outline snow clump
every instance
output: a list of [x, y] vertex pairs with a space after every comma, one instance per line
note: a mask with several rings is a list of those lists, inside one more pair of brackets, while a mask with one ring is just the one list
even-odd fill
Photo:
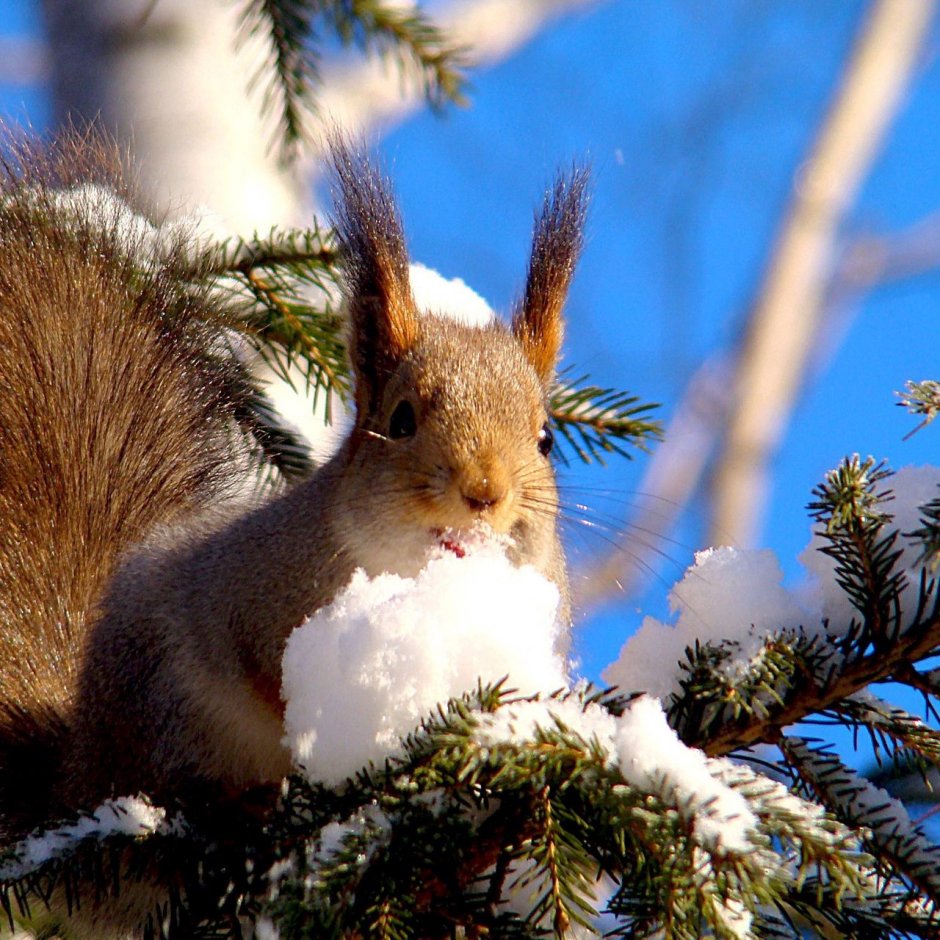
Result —
[[659, 700], [643, 695], [633, 702], [618, 721], [616, 741], [618, 764], [625, 781], [643, 792], [658, 794], [667, 803], [675, 806], [693, 825], [693, 831], [702, 845], [717, 852], [743, 854], [753, 849], [750, 837], [756, 830], [758, 822], [741, 794], [713, 776], [710, 761], [701, 750], [690, 748], [683, 744], [669, 725]]
[[501, 544], [468, 545], [465, 558], [441, 549], [433, 553], [426, 567], [414, 579], [386, 573], [371, 579], [360, 570], [331, 604], [317, 612], [289, 637], [283, 661], [286, 740], [295, 760], [311, 778], [336, 786], [371, 760], [381, 760], [398, 749], [400, 738], [411, 732], [441, 702], [508, 675], [510, 686], [525, 694], [558, 689], [567, 684], [566, 666], [558, 652], [564, 628], [557, 620], [559, 589], [531, 566], [515, 567], [506, 557]]
[[[626, 691], [644, 691], [665, 700], [680, 691], [680, 663], [685, 660], [685, 648], [694, 648], [696, 642], [729, 643], [735, 646], [725, 668], [731, 681], [738, 678], [761, 657], [767, 638], [783, 629], [801, 629], [809, 636], [841, 637], [858, 613], [835, 580], [833, 559], [819, 550], [826, 542], [816, 534], [799, 558], [809, 575], [805, 583], [792, 590], [784, 585], [780, 564], [772, 550], [744, 550], [727, 547], [712, 548], [696, 553], [694, 563], [669, 593], [670, 608], [677, 617], [671, 625], [647, 616], [638, 631], [625, 642], [618, 657], [603, 673], [604, 680]], [[897, 567], [908, 574], [908, 582], [901, 599], [904, 610], [914, 611], [919, 583], [919, 544], [906, 535], [920, 527], [920, 507], [940, 495], [940, 467], [925, 466], [901, 468], [884, 483], [895, 495], [883, 508], [895, 517], [889, 525], [901, 534], [896, 545], [904, 550]]]
[[93, 838], [99, 841], [116, 834], [139, 837], [172, 830], [172, 825], [167, 823], [165, 810], [140, 797], [125, 796], [104, 801], [93, 813], [80, 816], [76, 822], [32, 834], [16, 845], [0, 869], [0, 880], [11, 881], [20, 879], [58, 856], [69, 854], [80, 841]]

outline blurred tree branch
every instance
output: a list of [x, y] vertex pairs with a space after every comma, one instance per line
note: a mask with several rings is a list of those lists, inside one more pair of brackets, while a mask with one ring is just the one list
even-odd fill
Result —
[[629, 594], [636, 588], [644, 573], [653, 569], [656, 563], [657, 545], [666, 536], [699, 488], [707, 465], [722, 431], [728, 411], [731, 364], [725, 355], [706, 360], [692, 377], [661, 442], [649, 460], [638, 490], [637, 506], [612, 549], [601, 561], [571, 572], [572, 608], [583, 612], [601, 603], [614, 592]]
[[[836, 254], [839, 228], [916, 64], [918, 49], [935, 3], [916, 1], [919, 17], [906, 24], [912, 31], [887, 64], [870, 51], [901, 13], [897, 7], [874, 11], [849, 63], [838, 98], [824, 122], [813, 151], [833, 171], [842, 165], [853, 172], [854, 186], [834, 180], [830, 201], [819, 210], [820, 189], [797, 188], [761, 293], [737, 346], [712, 356], [694, 373], [638, 488], [637, 508], [627, 521], [620, 539], [608, 555], [572, 574], [575, 607], [584, 611], [615, 594], [630, 594], [646, 572], [655, 569], [657, 548], [702, 486], [714, 458], [719, 462], [715, 483], [729, 503], [722, 518], [713, 518], [709, 544], [743, 543], [743, 521], [753, 526], [760, 512], [767, 466], [807, 371], [822, 369], [835, 351], [835, 342], [819, 343], [824, 330], [850, 305], [854, 312], [859, 298], [883, 285], [919, 276], [940, 267], [940, 212], [933, 212], [900, 232], [857, 235]], [[765, 413], [776, 422], [762, 439], [761, 461], [750, 473], [760, 485], [737, 492], [730, 482], [742, 472], [720, 448], [721, 437], [731, 439], [730, 424], [759, 418]], [[866, 108], [880, 104], [880, 115], [856, 115], [854, 102], [888, 65], [894, 69], [894, 96], [883, 89], [876, 102], [866, 102]], [[869, 133], [867, 162], [858, 151], [847, 155], [841, 148], [857, 147], [855, 133]], [[761, 406], [758, 394], [776, 394], [777, 408]], [[784, 354], [789, 357], [774, 377], [755, 373], [781, 366]], [[726, 517], [741, 513], [740, 524], [729, 524]], [[801, 289], [802, 305], [798, 304], [793, 278]], [[756, 383], [750, 391], [743, 382]]]
[[[507, 58], [555, 19], [576, 9], [598, 4], [601, 0], [452, 0], [433, 9], [435, 20], [453, 43], [468, 49], [468, 56], [475, 67], [494, 64]], [[322, 110], [348, 129], [373, 134], [400, 122], [422, 105], [422, 94], [418, 85], [390, 81], [388, 68], [379, 60], [324, 63], [322, 70], [324, 89], [321, 96]]]
[[878, 0], [873, 5], [841, 79], [840, 87], [794, 184], [793, 194], [747, 325], [733, 383], [733, 396], [726, 437], [714, 474], [714, 507], [708, 543], [746, 545], [755, 539], [768, 485], [768, 466], [780, 442], [814, 344], [837, 234], [872, 164], [916, 68], [918, 57], [935, 9], [935, 0]]
[[867, 234], [855, 238], [845, 251], [837, 265], [828, 290], [829, 301], [827, 306], [837, 304], [888, 284], [919, 276], [937, 269], [940, 265], [940, 211], [934, 211], [900, 232]]
[[19, 36], [0, 36], [0, 84], [5, 84], [22, 87], [38, 84], [48, 79], [49, 65], [44, 45], [35, 39]]
[[[649, 462], [637, 491], [637, 504], [614, 547], [603, 557], [571, 574], [574, 608], [584, 611], [603, 603], [613, 595], [627, 596], [639, 589], [645, 573], [655, 570], [659, 543], [664, 540], [701, 489], [728, 422], [731, 402], [731, 381], [740, 352], [740, 347], [718, 353], [701, 364], [689, 381], [661, 442]], [[934, 212], [900, 232], [868, 234], [855, 238], [842, 253], [825, 288], [825, 298], [816, 336], [821, 341], [834, 318], [841, 317], [842, 335], [847, 320], [855, 316], [860, 298], [878, 288], [940, 270], [940, 212]], [[819, 341], [806, 362], [813, 371], [823, 371], [836, 352], [839, 344], [830, 337], [828, 342]]]

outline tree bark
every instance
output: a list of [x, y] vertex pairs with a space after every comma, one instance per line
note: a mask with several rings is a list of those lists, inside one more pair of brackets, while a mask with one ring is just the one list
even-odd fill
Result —
[[267, 51], [262, 37], [239, 36], [239, 4], [214, 0], [43, 0], [43, 11], [50, 45], [55, 122], [96, 120], [131, 147], [142, 191], [158, 211], [180, 212], [196, 205], [217, 215], [223, 230], [245, 234], [279, 225], [309, 225], [311, 209], [296, 169], [279, 163], [275, 125], [264, 118], [264, 76], [254, 81], [266, 63]]

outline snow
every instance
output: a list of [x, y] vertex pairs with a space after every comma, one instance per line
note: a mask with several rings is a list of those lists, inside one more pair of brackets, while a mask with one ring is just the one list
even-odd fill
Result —
[[840, 805], [840, 816], [856, 826], [864, 826], [872, 830], [875, 844], [903, 856], [907, 870], [916, 872], [936, 890], [940, 885], [940, 848], [927, 838], [921, 828], [914, 823], [903, 803], [838, 761], [826, 752], [815, 752], [803, 738], [791, 737], [787, 739], [787, 748], [824, 783], [830, 795]]
[[269, 918], [262, 917], [257, 920], [254, 926], [254, 934], [255, 940], [280, 940], [280, 934], [278, 928]]
[[[677, 617], [671, 625], [647, 616], [638, 631], [625, 642], [616, 661], [603, 672], [604, 680], [626, 691], [645, 691], [664, 700], [680, 691], [680, 662], [685, 661], [685, 650], [698, 642], [731, 643], [734, 652], [726, 670], [730, 682], [741, 677], [760, 656], [766, 639], [781, 630], [801, 628], [809, 636], [844, 634], [857, 612], [833, 578], [834, 560], [818, 550], [825, 542], [815, 534], [799, 558], [807, 572], [806, 582], [793, 589], [784, 586], [781, 566], [771, 549], [746, 550], [724, 547], [697, 552], [694, 563], [669, 594], [670, 609]], [[899, 567], [907, 571], [909, 583], [901, 598], [905, 609], [913, 612], [919, 581], [919, 545], [903, 535], [920, 527], [919, 508], [939, 493], [940, 467], [904, 467], [884, 483], [896, 496], [884, 507], [896, 517], [891, 525], [902, 533], [897, 544], [905, 549]]]
[[481, 747], [492, 748], [504, 745], [519, 745], [534, 740], [539, 730], [553, 732], [562, 727], [576, 734], [586, 743], [594, 741], [608, 754], [614, 754], [617, 724], [615, 718], [604, 708], [596, 704], [583, 705], [576, 697], [559, 699], [511, 702], [490, 713], [480, 713], [477, 717], [478, 725], [474, 732], [474, 739]]
[[113, 237], [128, 257], [145, 263], [162, 264], [182, 248], [194, 254], [227, 236], [218, 219], [207, 209], [202, 209], [182, 217], [155, 223], [137, 211], [119, 194], [107, 186], [95, 183], [85, 184], [59, 190], [29, 190], [14, 194], [6, 200], [25, 200], [26, 204], [57, 213], [62, 221], [81, 227], [92, 225], [104, 235]]
[[432, 315], [449, 318], [468, 326], [485, 327], [495, 320], [494, 312], [487, 302], [460, 278], [446, 279], [436, 271], [420, 263], [412, 263], [408, 272], [413, 296], [418, 309]]
[[[440, 703], [504, 676], [521, 697], [541, 694], [535, 701], [512, 701], [491, 714], [479, 714], [474, 738], [482, 748], [515, 745], [561, 726], [598, 745], [630, 785], [657, 794], [684, 814], [702, 845], [715, 852], [749, 852], [758, 818], [733, 783], [736, 778], [728, 766], [682, 744], [670, 728], [659, 700], [678, 691], [679, 661], [696, 640], [732, 643], [730, 681], [760, 657], [766, 638], [784, 627], [822, 633], [822, 610], [833, 603], [807, 589], [791, 590], [784, 586], [780, 565], [772, 552], [716, 548], [697, 553], [695, 563], [671, 592], [674, 625], [647, 618], [603, 677], [625, 690], [646, 691], [618, 720], [598, 705], [584, 706], [577, 696], [549, 697], [548, 693], [569, 688], [566, 666], [559, 654], [558, 594], [555, 586], [530, 567], [513, 567], [499, 542], [482, 540], [463, 557], [438, 549], [414, 579], [385, 574], [371, 580], [360, 570], [330, 606], [318, 612], [290, 637], [284, 659], [285, 737], [296, 761], [311, 779], [337, 786], [366, 764], [398, 753], [401, 741]], [[899, 522], [906, 532], [917, 526], [917, 506], [933, 497], [940, 470], [902, 471], [893, 481]], [[913, 565], [916, 550], [911, 548], [904, 562]], [[801, 802], [793, 811], [806, 812]]]
[[[897, 544], [904, 552], [897, 566], [908, 573], [908, 585], [902, 594], [902, 605], [905, 610], [913, 612], [919, 585], [919, 568], [917, 562], [921, 551], [920, 544], [904, 535], [921, 527], [920, 508], [940, 494], [940, 468], [928, 465], [903, 467], [882, 483], [882, 488], [892, 490], [894, 498], [883, 505], [884, 510], [894, 516], [891, 526], [903, 534]], [[798, 558], [809, 573], [809, 579], [803, 590], [807, 602], [814, 605], [821, 617], [829, 618], [831, 629], [842, 632], [857, 613], [848, 597], [837, 585], [834, 578], [835, 563], [833, 559], [817, 550], [825, 541], [814, 534], [810, 543]]]
[[468, 545], [464, 558], [443, 549], [433, 551], [426, 567], [414, 579], [385, 574], [371, 579], [358, 570], [347, 588], [290, 635], [284, 656], [283, 693], [286, 703], [286, 740], [296, 760], [311, 778], [336, 786], [371, 760], [379, 761], [397, 751], [400, 738], [412, 731], [438, 704], [475, 688], [480, 678], [485, 684], [509, 675], [509, 685], [525, 694], [561, 688], [567, 684], [565, 665], [557, 651], [563, 628], [556, 618], [559, 597], [557, 587], [530, 566], [513, 567], [499, 541], [483, 541]]
[[819, 827], [819, 823], [824, 819], [826, 812], [823, 806], [805, 799], [790, 791], [786, 785], [768, 775], [765, 767], [760, 772], [746, 765], [727, 758], [709, 759], [709, 766], [713, 776], [728, 787], [747, 790], [749, 805], [752, 811], [759, 816], [773, 817], [778, 825], [787, 820], [791, 829], [795, 826], [805, 830], [814, 829], [818, 841], [827, 841], [832, 845], [836, 844], [838, 835]]
[[713, 909], [719, 921], [724, 929], [729, 935], [742, 940], [754, 936], [751, 930], [752, 922], [752, 914], [739, 899], [729, 897], [720, 899], [719, 903], [713, 904]]
[[101, 840], [112, 835], [121, 834], [136, 837], [145, 836], [167, 829], [166, 811], [142, 798], [127, 796], [104, 801], [93, 813], [81, 816], [76, 822], [32, 834], [14, 847], [9, 858], [0, 865], [0, 881], [20, 878], [58, 856], [69, 852], [78, 842], [90, 838]]
[[666, 802], [677, 807], [693, 828], [693, 833], [703, 846], [720, 853], [747, 853], [753, 849], [751, 838], [757, 827], [757, 820], [741, 794], [713, 776], [709, 761], [702, 751], [685, 746], [668, 724], [659, 700], [644, 695], [634, 701], [618, 721], [616, 740], [618, 764], [626, 782], [644, 792], [657, 794]]
[[[310, 866], [315, 870], [323, 865], [330, 864], [349, 840], [371, 833], [385, 837], [391, 833], [391, 821], [375, 803], [361, 807], [351, 816], [344, 820], [330, 823], [322, 828], [315, 843], [315, 847], [310, 859]], [[361, 866], [369, 861], [368, 856], [360, 854], [355, 861]], [[378, 847], [376, 839], [370, 841], [370, 851], [374, 852]]]
[[771, 550], [745, 551], [722, 546], [696, 553], [694, 564], [669, 594], [670, 609], [679, 615], [674, 624], [666, 624], [652, 617], [646, 617], [637, 633], [627, 640], [617, 660], [604, 671], [602, 678], [626, 691], [642, 690], [663, 699], [679, 691], [679, 672], [677, 664], [685, 659], [685, 648], [694, 646], [696, 640], [717, 643], [725, 640], [738, 643], [741, 648], [733, 660], [740, 665], [759, 655], [765, 637], [781, 628], [803, 624], [818, 618], [799, 603], [795, 595], [784, 587], [782, 568]]

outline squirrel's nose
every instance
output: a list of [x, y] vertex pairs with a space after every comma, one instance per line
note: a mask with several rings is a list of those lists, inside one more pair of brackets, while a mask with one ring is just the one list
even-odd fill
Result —
[[474, 512], [480, 512], [498, 505], [505, 500], [509, 489], [508, 477], [504, 469], [497, 465], [489, 465], [474, 472], [464, 473], [459, 482], [459, 488], [461, 496], [466, 505]]
[[502, 499], [502, 495], [488, 493], [484, 496], [475, 496], [465, 492], [462, 494], [464, 500], [471, 510], [478, 512], [483, 510], [497, 503]]

